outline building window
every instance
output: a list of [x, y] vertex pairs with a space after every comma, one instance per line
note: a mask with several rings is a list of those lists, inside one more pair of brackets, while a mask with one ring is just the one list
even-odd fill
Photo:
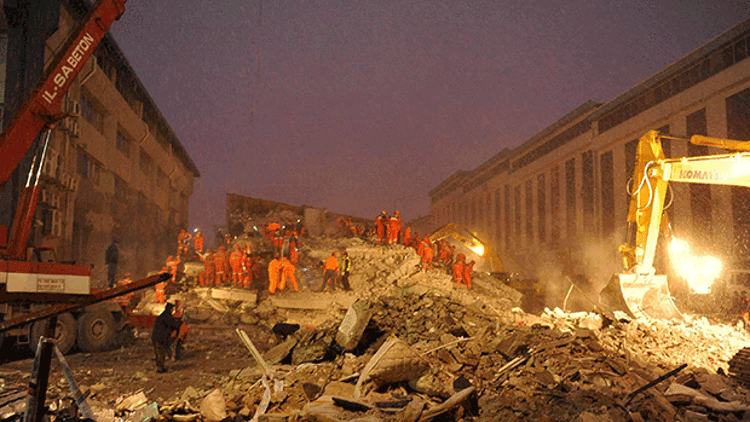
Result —
[[551, 227], [551, 240], [556, 243], [559, 240], [560, 232], [560, 222], [558, 217], [560, 214], [560, 187], [559, 166], [555, 166], [552, 170], [550, 180], [550, 210], [552, 218], [550, 219]]
[[101, 166], [91, 157], [87, 153], [80, 149], [77, 149], [77, 173], [84, 179], [90, 180], [93, 184], [98, 185], [99, 183]]
[[127, 184], [124, 180], [117, 176], [115, 176], [114, 191], [115, 198], [123, 201], [127, 201], [128, 188]]
[[566, 219], [567, 239], [572, 240], [576, 234], [576, 185], [575, 162], [575, 158], [571, 158], [565, 162], [566, 202]]
[[130, 156], [131, 147], [132, 143], [128, 137], [127, 137], [123, 131], [118, 130], [116, 140], [116, 145], [117, 149], [123, 153], [126, 157]]
[[602, 236], [607, 239], [614, 234], [615, 222], [614, 216], [615, 210], [614, 185], [613, 162], [613, 151], [608, 151], [600, 156], [601, 190], [601, 204]]
[[99, 133], [103, 132], [104, 120], [104, 116], [100, 109], [86, 96], [81, 96], [81, 114]]
[[537, 176], [537, 210], [538, 232], [538, 238], [540, 242], [544, 242], [546, 239], [546, 181], [545, 174], [543, 173]]
[[150, 176], [152, 171], [153, 165], [152, 158], [142, 149], [140, 149], [139, 164], [140, 169], [145, 175]]
[[[584, 221], [590, 222], [594, 222], [594, 191], [595, 187], [594, 176], [594, 152], [590, 150], [582, 153], [582, 205], [584, 217]], [[595, 224], [584, 224], [586, 234], [591, 235], [595, 233]]]

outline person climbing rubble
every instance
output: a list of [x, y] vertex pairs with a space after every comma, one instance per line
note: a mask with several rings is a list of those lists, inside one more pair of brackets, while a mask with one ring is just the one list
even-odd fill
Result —
[[377, 244], [381, 245], [385, 243], [386, 229], [389, 220], [385, 210], [382, 210], [380, 215], [375, 220], [376, 225], [377, 237]]
[[455, 261], [452, 267], [453, 280], [458, 284], [462, 284], [464, 279], [464, 275], [465, 255], [459, 252], [456, 257]]
[[[155, 291], [155, 303], [164, 303], [166, 300], [166, 295], [165, 291], [166, 287], [166, 282], [161, 282], [154, 285]], [[161, 270], [162, 275], [169, 272], [167, 267], [165, 265]]]
[[175, 259], [171, 256], [169, 256], [165, 264], [168, 271], [172, 276], [172, 277], [168, 283], [172, 284], [177, 282], [177, 271], [178, 267], [181, 262], [179, 256]]
[[232, 277], [232, 285], [235, 287], [239, 287], [241, 284], [242, 262], [243, 258], [243, 254], [240, 248], [240, 244], [235, 244], [234, 249], [229, 258], [229, 262], [231, 267]]
[[331, 291], [335, 291], [336, 283], [336, 275], [339, 269], [339, 265], [338, 261], [336, 257], [336, 252], [332, 252], [331, 256], [325, 261], [324, 266], [324, 277], [323, 284], [320, 291], [322, 292], [325, 291], [328, 285], [331, 284]]
[[473, 275], [473, 267], [475, 263], [474, 259], [468, 263], [466, 263], [463, 267], [463, 281], [467, 286], [468, 289], [471, 290], [471, 287]]
[[177, 257], [178, 259], [183, 256], [187, 256], [189, 246], [189, 242], [193, 237], [182, 228], [178, 235], [177, 240]]
[[193, 236], [194, 250], [196, 253], [201, 254], [203, 253], [204, 242], [205, 240], [204, 236], [200, 229], [201, 228], [196, 228], [195, 231], [195, 235]]
[[281, 280], [279, 286], [279, 291], [284, 290], [288, 281], [296, 293], [299, 292], [295, 274], [296, 268], [286, 256], [281, 259], [281, 264], [280, 268], [281, 274]]
[[172, 342], [172, 333], [180, 329], [181, 323], [178, 319], [173, 316], [174, 303], [167, 303], [163, 312], [157, 317], [153, 327], [151, 337], [154, 348], [157, 370], [158, 373], [162, 373], [167, 372], [167, 368], [165, 364], [166, 359], [170, 354], [170, 346]]
[[352, 266], [352, 263], [347, 251], [345, 249], [342, 253], [342, 261], [340, 270], [342, 287], [343, 286], [346, 292], [352, 290], [350, 286], [349, 279], [350, 274]]
[[273, 259], [269, 262], [268, 267], [269, 291], [270, 294], [275, 294], [277, 287], [280, 283], [281, 271], [281, 263], [279, 254], [275, 254]]

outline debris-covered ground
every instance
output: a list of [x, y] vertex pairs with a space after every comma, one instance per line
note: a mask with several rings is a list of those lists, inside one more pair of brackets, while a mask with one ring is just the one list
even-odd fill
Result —
[[[728, 373], [738, 371], [738, 351], [750, 345], [750, 337], [741, 324], [716, 324], [699, 315], [688, 315], [685, 321], [614, 321], [593, 313], [565, 313], [556, 308], [534, 316], [520, 310], [521, 295], [487, 274], [475, 274], [472, 290], [454, 284], [444, 270], [421, 270], [415, 250], [398, 245], [376, 246], [359, 239], [310, 238], [303, 241], [297, 273], [300, 292], [286, 290], [271, 296], [266, 289], [242, 290], [191, 286], [171, 297], [182, 301], [191, 330], [184, 359], [173, 362], [168, 373], [156, 373], [148, 331], [137, 332], [131, 344], [100, 354], [72, 353], [67, 360], [98, 421], [161, 419], [182, 422], [206, 420], [424, 421], [428, 420], [503, 421], [527, 420], [548, 421], [723, 421], [750, 420], [750, 392]], [[16, 396], [23, 396], [31, 366], [30, 358], [0, 364], [0, 420], [18, 413]], [[323, 276], [319, 264], [333, 252], [346, 249], [353, 262], [352, 291], [319, 292]], [[59, 365], [53, 365], [48, 399], [57, 415], [62, 414], [69, 391]], [[152, 304], [153, 292], [146, 292], [136, 311], [158, 313], [160, 305]]]

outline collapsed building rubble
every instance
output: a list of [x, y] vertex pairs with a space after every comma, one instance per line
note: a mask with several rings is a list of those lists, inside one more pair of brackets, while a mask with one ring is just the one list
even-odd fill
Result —
[[[210, 327], [220, 338], [234, 368], [216, 376], [211, 383], [187, 386], [167, 397], [155, 396], [150, 385], [155, 376], [145, 372], [132, 378], [141, 391], [115, 391], [105, 395], [96, 383], [86, 388], [97, 403], [91, 405], [99, 421], [143, 421], [149, 418], [182, 422], [232, 420], [406, 421], [441, 420], [513, 421], [522, 420], [618, 421], [623, 420], [742, 420], [750, 417], [750, 391], [737, 379], [729, 376], [732, 357], [750, 343], [750, 337], [742, 325], [716, 324], [701, 316], [687, 316], [685, 321], [650, 320], [646, 321], [612, 320], [595, 313], [567, 313], [555, 308], [534, 316], [520, 310], [521, 295], [487, 274], [476, 274], [473, 289], [455, 285], [444, 269], [422, 270], [414, 250], [397, 245], [378, 248], [360, 239], [308, 238], [302, 245], [300, 292], [284, 292], [270, 297], [265, 291], [188, 285], [172, 296], [183, 303], [186, 319], [193, 325]], [[318, 263], [333, 252], [346, 249], [353, 260], [352, 292], [319, 293], [323, 275]], [[155, 314], [164, 306], [153, 302], [153, 292], [145, 293], [136, 311]], [[259, 355], [249, 353], [234, 330], [236, 326], [248, 327], [248, 338]], [[20, 413], [17, 400], [0, 401], [3, 418]], [[207, 363], [220, 358], [207, 352], [218, 343], [195, 345], [199, 340], [191, 339], [194, 349], [205, 351]], [[52, 398], [59, 400], [66, 396], [63, 388], [54, 388]], [[174, 374], [200, 369], [182, 365]], [[18, 394], [8, 387], [0, 399]]]

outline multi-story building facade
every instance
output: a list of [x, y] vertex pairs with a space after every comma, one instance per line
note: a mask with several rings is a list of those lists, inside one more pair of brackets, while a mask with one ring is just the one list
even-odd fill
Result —
[[[721, 138], [750, 140], [750, 24], [749, 20], [736, 26], [650, 78], [605, 104], [586, 102], [515, 149], [505, 149], [472, 171], [458, 171], [430, 191], [431, 211], [437, 226], [452, 221], [461, 223], [492, 244], [527, 272], [541, 267], [539, 260], [562, 255], [560, 251], [571, 251], [598, 268], [588, 266], [590, 271], [605, 273], [622, 269], [616, 246], [624, 240], [629, 199], [626, 187], [634, 171], [638, 139], [650, 129], [682, 137], [698, 134]], [[750, 188], [671, 183], [673, 197], [668, 213], [676, 236], [688, 239], [694, 247], [722, 256], [730, 263], [748, 260], [750, 236]], [[719, 149], [672, 140], [663, 143], [667, 158], [687, 157], [721, 153]]]
[[[188, 225], [188, 200], [193, 191], [194, 178], [200, 176], [198, 169], [161, 113], [112, 37], [107, 34], [65, 95], [62, 111], [70, 114], [52, 131], [50, 146], [43, 170], [42, 187], [34, 236], [35, 243], [54, 247], [59, 260], [94, 266], [93, 277], [99, 281], [106, 279], [104, 252], [114, 238], [119, 241], [120, 259], [118, 273], [130, 272], [134, 278], [161, 269], [167, 256], [176, 253], [176, 234]], [[88, 9], [88, 3], [80, 0], [52, 1], [47, 7], [60, 7], [59, 14], [46, 23], [55, 29], [44, 45], [43, 57], [45, 65]], [[25, 59], [14, 42], [29, 44], [29, 22], [7, 14], [20, 12], [5, 7], [8, 51], [8, 90], [14, 77], [9, 72], [20, 72]], [[19, 102], [12, 92], [7, 94], [5, 103]], [[6, 124], [14, 111], [11, 107], [6, 114]], [[27, 47], [31, 55], [41, 53]]]

